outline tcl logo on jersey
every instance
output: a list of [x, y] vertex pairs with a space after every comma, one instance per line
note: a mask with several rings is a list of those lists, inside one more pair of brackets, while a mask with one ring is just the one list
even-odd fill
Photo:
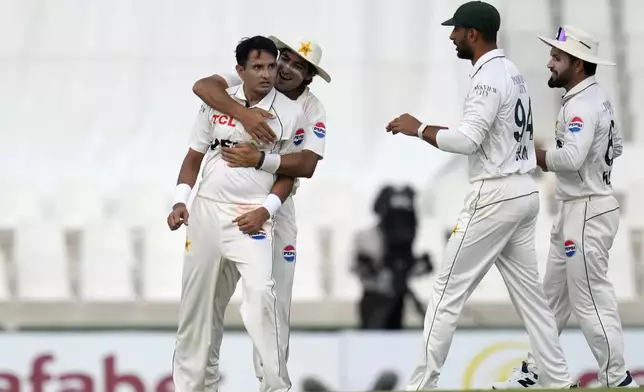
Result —
[[314, 125], [313, 130], [315, 135], [319, 138], [324, 138], [326, 134], [326, 128], [324, 123], [322, 122], [318, 122]]
[[584, 123], [582, 118], [576, 116], [571, 119], [568, 125], [568, 128], [570, 132], [578, 132], [582, 130], [584, 126]]
[[571, 257], [574, 256], [577, 250], [577, 247], [575, 243], [571, 240], [566, 240], [564, 244], [565, 249], [565, 253], [567, 257]]
[[287, 262], [291, 262], [295, 261], [296, 257], [296, 251], [294, 246], [290, 245], [286, 245], [283, 249], [283, 257]]
[[303, 129], [298, 129], [295, 133], [294, 139], [294, 143], [297, 147], [298, 146], [302, 143], [304, 139], [305, 133]]
[[261, 229], [255, 234], [250, 235], [250, 238], [257, 240], [261, 240], [265, 239], [267, 235], [265, 231], [262, 229]]
[[212, 117], [212, 123], [215, 124], [225, 125], [233, 127], [237, 126], [233, 118], [227, 115], [219, 114], [214, 114]]
[[230, 147], [234, 146], [239, 143], [238, 142], [225, 139], [215, 139], [215, 141], [210, 145], [211, 150], [215, 150], [218, 146], [225, 147]]

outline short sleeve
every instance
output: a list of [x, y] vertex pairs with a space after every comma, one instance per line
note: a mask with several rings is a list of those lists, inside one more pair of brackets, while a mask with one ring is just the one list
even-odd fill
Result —
[[190, 143], [190, 148], [194, 150], [205, 154], [213, 141], [211, 129], [212, 125], [210, 121], [210, 117], [211, 111], [210, 107], [205, 104], [202, 104], [192, 128]]
[[465, 100], [463, 118], [459, 124], [457, 130], [468, 137], [478, 145], [484, 141], [496, 118], [502, 102], [503, 84], [499, 79], [490, 74], [484, 74], [480, 78], [472, 80], [470, 89]]
[[305, 131], [305, 136], [303, 145], [303, 149], [306, 150], [312, 151], [322, 159], [324, 155], [327, 130], [326, 125], [326, 110], [320, 105], [312, 105], [307, 114], [307, 123], [304, 129]]

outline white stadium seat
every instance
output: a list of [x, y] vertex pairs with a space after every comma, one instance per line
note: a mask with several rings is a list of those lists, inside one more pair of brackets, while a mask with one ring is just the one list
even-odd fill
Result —
[[63, 231], [57, 223], [43, 220], [36, 221], [26, 221], [17, 226], [14, 247], [14, 256], [17, 274], [17, 287], [18, 297], [24, 301], [54, 301], [69, 300], [71, 296], [70, 276]]
[[623, 218], [620, 222], [620, 226], [612, 247], [610, 251], [610, 256], [608, 268], [608, 277], [615, 287], [615, 292], [618, 300], [631, 300], [637, 297], [637, 289], [635, 285], [635, 269], [632, 249], [630, 229]]
[[157, 224], [146, 226], [144, 230], [144, 241], [143, 262], [141, 274], [142, 278], [142, 297], [148, 301], [179, 301], [181, 292], [182, 269], [185, 244], [185, 227], [183, 226], [175, 232], [171, 232], [164, 221], [160, 220]]
[[0, 250], [0, 302], [5, 302], [10, 300], [11, 294], [9, 284], [8, 264], [7, 259], [3, 251]]
[[53, 192], [48, 196], [49, 204], [54, 209], [53, 213], [64, 228], [75, 229], [79, 229], [89, 222], [100, 218], [104, 214], [105, 210], [104, 194], [99, 187], [100, 183], [87, 179], [70, 179], [60, 178]]
[[117, 216], [120, 221], [124, 222], [130, 226], [139, 226], [156, 225], [158, 222], [165, 223], [168, 214], [171, 210], [174, 193], [174, 182], [170, 181], [164, 185], [160, 185], [156, 183], [129, 180], [121, 183], [119, 187], [118, 195], [120, 195], [117, 200], [118, 204]]
[[129, 301], [135, 299], [134, 284], [134, 257], [132, 237], [128, 227], [115, 220], [103, 220], [93, 222], [85, 228], [81, 246], [80, 269], [80, 296], [82, 300], [91, 301]]
[[4, 190], [0, 194], [0, 205], [5, 206], [4, 212], [0, 215], [0, 228], [10, 229], [16, 226], [20, 222], [27, 220], [40, 218], [43, 213], [43, 205], [40, 192], [25, 182], [21, 181], [16, 181], [6, 178], [0, 178]]

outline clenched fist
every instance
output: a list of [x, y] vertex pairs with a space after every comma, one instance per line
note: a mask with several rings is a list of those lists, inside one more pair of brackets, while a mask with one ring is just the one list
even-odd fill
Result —
[[173, 211], [168, 215], [167, 221], [169, 228], [174, 231], [180, 228], [182, 224], [188, 225], [188, 221], [189, 215], [186, 205], [183, 203], [178, 203], [173, 206]]

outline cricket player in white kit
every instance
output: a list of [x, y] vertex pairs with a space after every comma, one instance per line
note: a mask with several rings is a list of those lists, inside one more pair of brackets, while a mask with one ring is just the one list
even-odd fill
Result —
[[500, 15], [494, 7], [484, 2], [472, 1], [457, 8], [453, 18], [442, 24], [455, 27], [450, 38], [455, 44], [458, 57], [472, 61], [473, 68], [470, 74], [470, 88], [465, 101], [463, 118], [455, 129], [423, 124], [407, 113], [387, 124], [387, 131], [419, 137], [444, 151], [469, 155], [469, 175], [472, 186], [454, 232], [448, 242], [429, 302], [424, 325], [423, 358], [412, 375], [406, 390], [416, 391], [436, 388], [439, 376], [447, 356], [463, 305], [492, 265], [496, 265], [504, 280], [515, 308], [525, 324], [535, 353], [535, 361], [544, 372], [539, 379], [541, 386], [551, 388], [570, 388], [573, 384], [559, 341], [554, 317], [547, 305], [539, 279], [535, 249], [535, 228], [539, 205], [538, 189], [531, 175], [536, 167], [533, 138], [531, 101], [523, 75], [496, 45], [496, 34], [500, 26]]
[[[221, 321], [214, 317], [216, 298], [220, 290], [218, 277], [226, 265], [234, 266], [242, 278], [243, 294], [241, 313], [243, 321], [263, 364], [263, 391], [286, 392], [292, 387], [286, 366], [286, 354], [280, 341], [273, 269], [273, 259], [275, 215], [292, 190], [294, 179], [251, 168], [230, 168], [222, 158], [220, 149], [251, 139], [240, 122], [203, 104], [193, 129], [189, 151], [182, 165], [177, 188], [176, 202], [168, 219], [170, 229], [177, 229], [183, 223], [188, 224], [179, 321], [173, 365], [173, 375], [176, 392], [203, 392], [214, 324]], [[306, 119], [301, 107], [274, 89], [277, 49], [274, 43], [266, 37], [257, 36], [243, 41], [237, 47], [238, 72], [244, 81], [242, 85], [230, 88], [228, 92], [236, 101], [251, 107], [258, 107], [276, 116], [270, 123], [278, 135], [276, 142], [260, 146], [264, 156], [273, 153], [284, 154], [300, 150], [296, 139], [306, 125]], [[207, 153], [201, 181], [191, 208], [189, 223], [186, 205], [191, 189], [195, 183], [200, 164]]]
[[[233, 147], [222, 148], [222, 157], [233, 167], [248, 167], [293, 177], [312, 177], [317, 164], [324, 156], [326, 136], [326, 112], [323, 105], [308, 87], [314, 76], [318, 75], [327, 82], [331, 81], [329, 74], [319, 65], [322, 55], [322, 49], [314, 40], [302, 39], [288, 43], [270, 35], [280, 51], [275, 82], [276, 89], [302, 107], [308, 122], [303, 134], [295, 141], [303, 150], [282, 156], [275, 153], [266, 155], [260, 167], [260, 152], [251, 143], [241, 143]], [[281, 347], [288, 360], [289, 345], [291, 301], [297, 249], [297, 229], [293, 199], [298, 183], [297, 178], [293, 191], [275, 215], [273, 270], [278, 311], [278, 321]], [[271, 137], [272, 130], [265, 126], [264, 120], [274, 116], [259, 109], [249, 109], [230, 99], [225, 89], [242, 84], [238, 75], [225, 73], [197, 81], [194, 89], [198, 96], [209, 105], [241, 121], [257, 140]], [[225, 311], [239, 279], [239, 273], [228, 263], [220, 275], [215, 306], [215, 319], [211, 352], [206, 380], [206, 392], [217, 392], [220, 377], [219, 368], [219, 355], [223, 334], [222, 322]], [[255, 348], [254, 361], [256, 376], [263, 382], [261, 358]]]
[[[537, 150], [537, 162], [544, 171], [554, 172], [556, 176], [556, 198], [563, 202], [551, 230], [551, 243], [543, 285], [548, 302], [555, 315], [559, 334], [563, 330], [573, 310], [576, 314], [585, 337], [599, 366], [598, 381], [606, 387], [638, 387], [625, 366], [622, 330], [614, 289], [607, 276], [609, 253], [619, 226], [619, 205], [613, 194], [611, 175], [614, 159], [622, 154], [622, 140], [609, 98], [595, 79], [596, 65], [615, 65], [598, 57], [598, 41], [587, 33], [571, 26], [566, 26], [559, 29], [555, 40], [543, 37], [538, 37], [551, 48], [548, 66], [552, 74], [547, 84], [552, 88], [564, 88], [566, 92], [562, 99], [562, 104], [556, 124], [556, 149], [545, 151]], [[539, 372], [531, 354], [529, 360], [516, 370], [508, 381], [495, 384], [494, 389], [535, 387]]]

